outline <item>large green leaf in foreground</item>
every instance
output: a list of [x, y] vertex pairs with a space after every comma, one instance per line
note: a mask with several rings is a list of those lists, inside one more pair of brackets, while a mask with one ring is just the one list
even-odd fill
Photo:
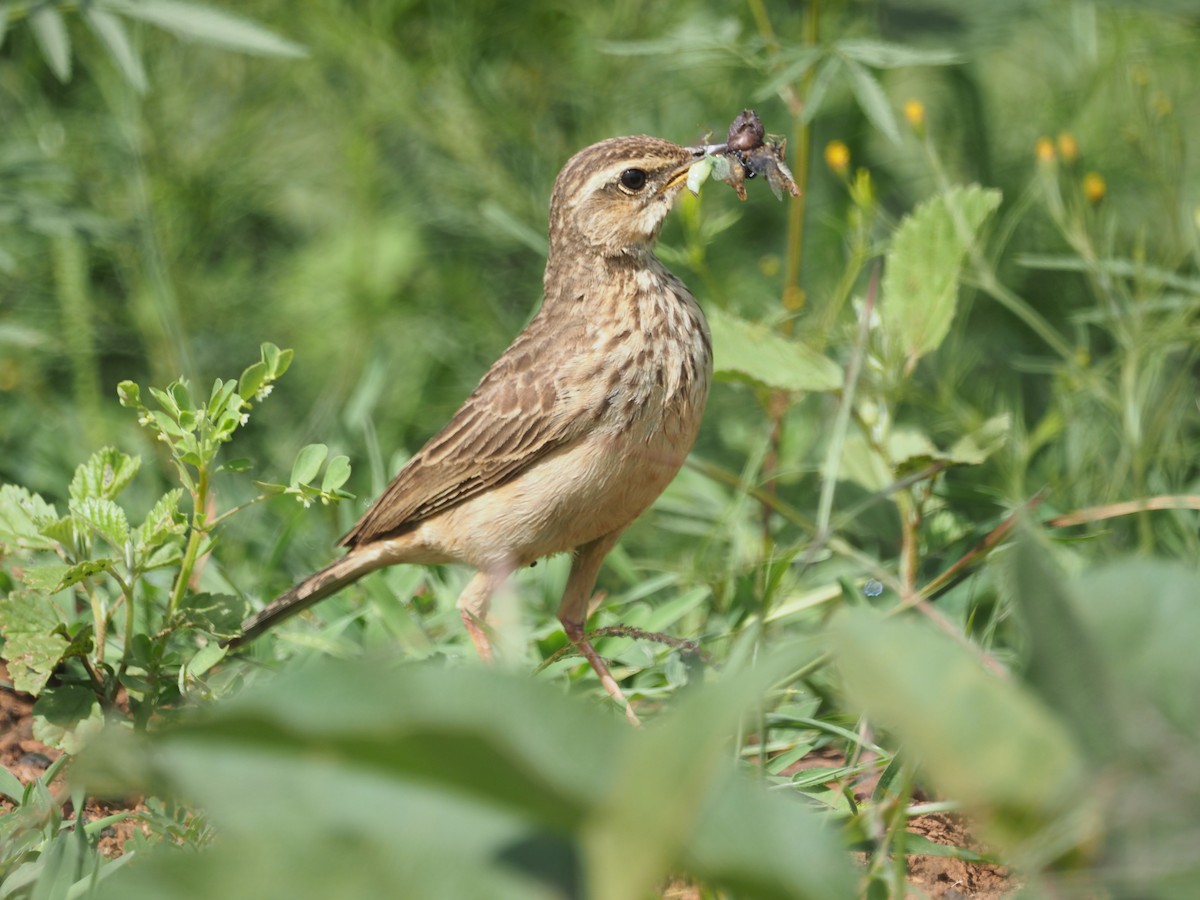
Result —
[[835, 836], [799, 803], [767, 792], [735, 768], [729, 747], [737, 723], [769, 686], [796, 664], [793, 652], [732, 678], [697, 689], [689, 700], [642, 731], [533, 679], [481, 667], [324, 665], [291, 671], [210, 711], [205, 717], [142, 742], [115, 734], [86, 761], [79, 777], [119, 790], [144, 789], [181, 797], [204, 808], [221, 834], [215, 846], [199, 854], [164, 853], [107, 881], [102, 896], [130, 898], [455, 896], [620, 898], [644, 895], [678, 871], [758, 897], [852, 897], [855, 878]]

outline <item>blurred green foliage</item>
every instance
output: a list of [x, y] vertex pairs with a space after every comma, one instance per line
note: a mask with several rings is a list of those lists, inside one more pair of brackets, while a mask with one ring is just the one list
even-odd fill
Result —
[[[566, 576], [561, 558], [519, 575], [520, 609], [498, 609], [506, 663], [541, 674], [491, 681], [457, 661], [465, 646], [452, 603], [466, 576], [457, 570], [388, 570], [324, 603], [253, 648], [253, 664], [223, 663], [228, 683], [265, 682], [165, 741], [161, 789], [195, 803], [211, 751], [235, 786], [282, 766], [261, 803], [263, 829], [294, 824], [303, 855], [271, 857], [273, 867], [344, 844], [382, 878], [404, 873], [400, 850], [421, 814], [355, 813], [361, 791], [450, 817], [428, 844], [430, 893], [504, 872], [511, 890], [616, 897], [678, 871], [737, 894], [768, 896], [770, 876], [817, 896], [840, 896], [844, 866], [822, 881], [762, 867], [747, 845], [690, 830], [696, 816], [649, 759], [686, 759], [687, 746], [724, 747], [867, 851], [859, 890], [901, 895], [907, 820], [918, 784], [965, 808], [1030, 888], [1186, 896], [1200, 824], [1194, 774], [1195, 588], [1200, 270], [1200, 21], [1187, 1], [974, 4], [958, 0], [734, 6], [710, 2], [515, 5], [250, 1], [229, 12], [158, 0], [0, 5], [0, 480], [67, 508], [71, 472], [103, 445], [146, 460], [125, 496], [145, 510], [174, 483], [170, 451], [115, 403], [118, 382], [206, 384], [252, 360], [263, 341], [294, 348], [296, 365], [238, 439], [260, 481], [295, 483], [296, 452], [315, 442], [352, 461], [355, 501], [309, 510], [285, 496], [231, 519], [193, 587], [263, 602], [327, 560], [336, 539], [399, 466], [445, 420], [528, 317], [539, 298], [549, 189], [562, 162], [588, 142], [638, 131], [691, 143], [751, 105], [788, 146], [804, 199], [780, 205], [755, 184], [745, 205], [717, 184], [679, 202], [659, 251], [713, 314], [721, 374], [692, 463], [606, 563], [598, 621], [698, 639], [715, 667], [737, 673], [787, 636], [813, 642], [774, 683], [741, 689], [714, 724], [697, 712], [728, 680], [686, 654], [616, 635], [597, 644], [642, 707], [667, 709], [646, 736], [620, 732], [581, 705], [603, 694], [564, 646], [552, 613]], [[0, 862], [31, 865], [12, 890], [62, 896], [89, 878], [95, 835], [65, 819], [46, 787], [0, 784], [22, 811], [0, 830]], [[362, 775], [363, 728], [385, 741], [427, 740], [442, 753], [540, 740], [512, 757], [536, 768], [534, 784], [472, 762], [441, 783], [401, 755]], [[147, 897], [182, 869], [214, 891], [255, 856], [223, 848], [226, 871], [195, 857], [159, 860], [133, 876]], [[313, 729], [283, 722], [287, 709], [321, 695], [304, 668], [328, 654], [371, 661], [328, 676], [345, 694], [323, 699]], [[753, 822], [808, 835], [812, 817], [763, 801], [739, 781], [733, 808]], [[545, 859], [568, 866], [562, 878], [515, 868], [498, 848], [541, 838], [551, 828]], [[596, 745], [564, 761], [538, 708], [596, 734]], [[158, 807], [145, 820], [172, 840], [196, 847], [208, 833], [188, 815]], [[420, 682], [444, 720], [422, 732], [403, 693]], [[216, 478], [211, 497], [221, 511], [255, 499], [249, 483]], [[813, 750], [835, 747], [845, 763], [808, 777], [788, 767]], [[727, 767], [694, 773], [692, 803], [725, 795]], [[1031, 534], [1007, 544], [1017, 508], [1049, 524], [1052, 548]], [[447, 872], [441, 842], [462, 835], [480, 865]], [[596, 786], [615, 755], [632, 773], [606, 806]], [[218, 829], [239, 829], [239, 794], [211, 798]], [[370, 703], [330, 723], [356, 679], [368, 679]], [[661, 841], [618, 825], [661, 813]], [[279, 797], [327, 805], [301, 822]], [[849, 785], [869, 773], [882, 776], [861, 804]], [[546, 809], [573, 795], [577, 819], [555, 819]], [[282, 658], [299, 663], [276, 683], [270, 670]], [[552, 697], [546, 679], [588, 699]], [[441, 675], [464, 694], [432, 688]]]

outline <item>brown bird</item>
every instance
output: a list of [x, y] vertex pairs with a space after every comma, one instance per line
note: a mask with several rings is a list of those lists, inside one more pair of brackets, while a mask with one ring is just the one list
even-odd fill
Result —
[[457, 601], [462, 619], [482, 659], [492, 656], [485, 622], [491, 598], [515, 570], [560, 551], [573, 554], [571, 571], [557, 614], [566, 633], [634, 723], [637, 716], [583, 630], [598, 569], [624, 529], [659, 496], [683, 463], [697, 436], [712, 373], [711, 341], [705, 318], [690, 291], [653, 255], [653, 243], [692, 165], [705, 157], [706, 148], [685, 148], [650, 136], [607, 139], [572, 156], [558, 176], [550, 202], [549, 251], [541, 309], [487, 373], [450, 422], [410, 460], [341, 542], [348, 554], [292, 588], [245, 622], [233, 645], [250, 640], [280, 620], [319, 601], [375, 569], [396, 564], [466, 563], [478, 570]]

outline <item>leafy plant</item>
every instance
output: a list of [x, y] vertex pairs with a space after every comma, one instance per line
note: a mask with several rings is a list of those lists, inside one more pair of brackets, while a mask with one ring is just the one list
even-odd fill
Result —
[[65, 82], [70, 79], [72, 66], [71, 38], [64, 13], [77, 12], [130, 86], [142, 94], [149, 88], [145, 67], [126, 23], [144, 22], [171, 32], [184, 39], [206, 43], [244, 53], [286, 57], [302, 56], [304, 51], [297, 45], [248, 20], [216, 8], [183, 0], [94, 0], [80, 4], [71, 0], [36, 2], [29, 0], [9, 0], [0, 5], [0, 44], [4, 42], [5, 32], [14, 23], [26, 19], [46, 63], [59, 80]]
[[206, 399], [195, 400], [188, 380], [178, 380], [164, 389], [149, 388], [154, 408], [144, 405], [138, 385], [124, 381], [119, 388], [121, 403], [137, 412], [139, 423], [168, 448], [180, 486], [167, 492], [132, 526], [130, 511], [117, 501], [139, 471], [140, 459], [105, 447], [78, 467], [69, 486], [67, 512], [62, 515], [42, 497], [14, 484], [0, 487], [0, 545], [16, 586], [0, 603], [0, 626], [14, 687], [37, 697], [35, 732], [42, 741], [74, 753], [108, 716], [126, 716], [140, 729], [190, 691], [218, 690], [205, 676], [225, 654], [215, 639], [234, 633], [246, 607], [238, 598], [201, 589], [199, 561], [212, 552], [219, 527], [240, 511], [277, 494], [289, 494], [307, 506], [316, 500], [326, 504], [350, 496], [340, 489], [351, 473], [345, 456], [328, 461], [320, 486], [314, 485], [328, 453], [324, 445], [312, 445], [299, 451], [289, 484], [260, 484], [261, 493], [218, 514], [215, 507], [214, 480], [223, 474], [245, 472], [248, 460], [217, 461], [224, 447], [247, 422], [254, 403], [266, 397], [291, 363], [292, 353], [264, 343], [260, 359], [235, 380], [216, 379]]

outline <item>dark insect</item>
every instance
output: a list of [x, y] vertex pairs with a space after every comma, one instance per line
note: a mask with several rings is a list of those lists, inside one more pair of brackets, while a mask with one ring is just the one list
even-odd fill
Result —
[[728, 130], [726, 143], [717, 145], [707, 145], [698, 149], [711, 159], [713, 164], [706, 169], [698, 169], [697, 176], [711, 172], [714, 177], [724, 181], [734, 188], [741, 200], [747, 199], [743, 181], [761, 176], [765, 178], [776, 198], [781, 198], [784, 192], [799, 197], [800, 191], [785, 161], [786, 141], [768, 140], [763, 124], [754, 110], [745, 109], [735, 117]]

